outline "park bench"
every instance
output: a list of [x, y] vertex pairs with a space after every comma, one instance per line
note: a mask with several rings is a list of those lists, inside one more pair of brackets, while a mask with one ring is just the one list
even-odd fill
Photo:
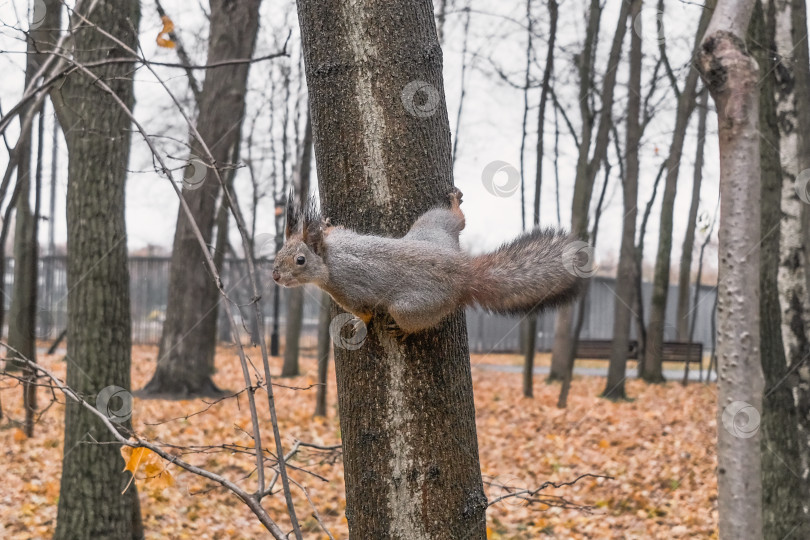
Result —
[[[700, 363], [703, 356], [703, 344], [698, 342], [681, 342], [674, 341], [663, 343], [662, 358], [663, 362]], [[579, 359], [600, 360], [610, 360], [612, 345], [612, 340], [580, 340], [577, 344], [575, 358]], [[630, 340], [628, 344], [628, 360], [638, 360], [638, 341]]]

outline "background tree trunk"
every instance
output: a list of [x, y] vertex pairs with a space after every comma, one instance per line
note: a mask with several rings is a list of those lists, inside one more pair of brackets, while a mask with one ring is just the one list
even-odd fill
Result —
[[321, 303], [319, 315], [317, 352], [318, 364], [318, 384], [316, 396], [316, 405], [314, 416], [327, 416], [328, 370], [332, 342], [329, 330], [331, 318], [332, 302], [331, 297], [325, 292], [321, 292]]
[[[294, 377], [300, 374], [299, 362], [300, 346], [300, 337], [303, 321], [304, 287], [298, 287], [288, 291], [288, 307], [284, 359], [281, 375], [283, 377]], [[298, 168], [298, 192], [300, 206], [303, 210], [307, 204], [310, 182], [312, 154], [312, 133], [311, 118], [307, 104], [307, 119], [303, 139], [301, 143], [300, 161]]]
[[759, 71], [756, 63], [745, 49], [745, 36], [754, 0], [719, 0], [696, 61], [718, 110], [720, 162], [720, 193], [721, 199], [718, 292], [718, 486], [719, 530], [721, 538], [743, 538], [755, 540], [762, 537], [761, 443], [758, 431], [764, 382], [761, 364], [759, 294], [760, 268], [758, 250], [761, 238], [760, 223], [760, 161], [758, 125], [758, 91]]
[[[791, 36], [796, 48], [792, 49], [795, 85], [796, 120], [798, 125], [797, 148], [796, 152], [799, 175], [793, 182], [794, 196], [796, 192], [797, 182], [801, 182], [806, 196], [799, 212], [802, 234], [805, 285], [805, 295], [803, 303], [803, 317], [806, 337], [810, 329], [807, 322], [810, 317], [810, 270], [807, 265], [810, 260], [810, 201], [810, 138], [810, 56], [808, 52], [807, 31], [807, 8], [805, 0], [791, 0]], [[803, 440], [802, 448], [804, 467], [810, 466], [810, 369], [796, 369], [799, 377], [798, 392], [799, 421]], [[806, 367], [810, 359], [806, 354], [802, 361]], [[782, 204], [786, 202], [784, 185]], [[795, 308], [782, 305], [783, 310]], [[797, 304], [803, 301], [797, 298]]]
[[[36, 362], [38, 257], [38, 216], [30, 208], [32, 148], [32, 124], [26, 128], [22, 125], [18, 148], [17, 185], [9, 207], [15, 207], [14, 266], [13, 287], [9, 312], [8, 343], [25, 358]], [[61, 4], [52, 0], [44, 4], [44, 18], [37, 27], [32, 29], [27, 37], [27, 51], [24, 84], [26, 89], [39, 69], [45, 54], [58, 39], [61, 16]], [[36, 386], [33, 382], [33, 370], [25, 368], [26, 380], [23, 386], [23, 398], [25, 413], [24, 429], [27, 436], [33, 436], [33, 419], [36, 406]], [[39, 125], [35, 198], [39, 202], [42, 165], [41, 161], [43, 146], [43, 105], [39, 109]], [[10, 353], [8, 366], [13, 369], [16, 365], [13, 360], [16, 355]], [[22, 111], [20, 119], [30, 111], [30, 106]], [[43, 323], [47, 324], [49, 314], [43, 314]], [[5, 258], [0, 256], [0, 264], [5, 265]], [[4, 281], [6, 273], [2, 271], [0, 278]], [[4, 318], [0, 316], [0, 330]], [[5, 242], [0, 247], [5, 250]]]
[[[536, 149], [536, 165], [535, 188], [533, 212], [533, 223], [535, 227], [539, 226], [540, 218], [540, 207], [543, 178], [544, 138], [545, 115], [554, 63], [554, 49], [556, 38], [558, 14], [557, 0], [548, 0], [549, 22], [550, 27], [547, 48], [546, 62], [541, 87], [541, 92], [538, 113], [538, 137]], [[524, 350], [523, 393], [524, 397], [533, 397], [533, 377], [537, 330], [537, 314], [531, 314], [526, 317], [525, 330], [526, 341]]]
[[[775, 61], [776, 57], [774, 0], [770, 0], [764, 10], [760, 1], [756, 2], [748, 35], [748, 47], [759, 64], [760, 92], [760, 143], [762, 178], [762, 206], [761, 229], [764, 233], [760, 250], [760, 288], [762, 367], [765, 380], [765, 391], [761, 418], [762, 434], [762, 476], [764, 537], [770, 540], [810, 537], [809, 524], [803, 508], [806, 499], [807, 488], [801, 477], [802, 466], [799, 447], [798, 416], [788, 370], [782, 336], [780, 299], [777, 281], [780, 255], [778, 230], [780, 226], [783, 173], [780, 161], [780, 134], [775, 96]], [[795, 143], [793, 149], [785, 148], [781, 153], [795, 158]], [[795, 142], [795, 137], [788, 137], [785, 142]]]
[[[215, 284], [206, 270], [200, 247], [191, 230], [189, 218], [179, 210], [173, 246], [166, 313], [155, 372], [140, 394], [146, 396], [161, 397], [217, 396], [222, 392], [211, 381], [216, 341], [217, 308], [219, 297]], [[236, 63], [208, 69], [202, 91], [197, 128], [220, 168], [232, 157], [234, 145], [238, 143], [243, 114], [249, 63]], [[259, 0], [236, 2], [213, 0], [211, 4], [210, 29], [207, 63], [250, 58], [253, 52], [258, 26]], [[198, 140], [191, 136], [191, 154], [184, 184], [183, 195], [206, 242], [211, 244], [220, 185], [213, 171], [207, 170], [203, 178], [201, 170], [207, 166], [201, 156], [205, 155]]]
[[[689, 69], [684, 87], [678, 98], [675, 127], [667, 161], [665, 182], [662, 200], [657, 254], [653, 280], [649, 322], [647, 327], [642, 376], [647, 382], [660, 382], [664, 380], [662, 368], [662, 349], [664, 338], [665, 315], [670, 279], [670, 263], [674, 207], [680, 163], [689, 120], [695, 106], [697, 84], [699, 76], [697, 69]], [[696, 54], [713, 11], [714, 0], [708, 0], [702, 13], [697, 30], [693, 58]]]
[[631, 35], [629, 86], [627, 112], [625, 171], [623, 187], [623, 204], [624, 212], [619, 260], [616, 281], [613, 335], [613, 341], [606, 385], [603, 396], [615, 400], [626, 398], [625, 389], [626, 368], [629, 345], [631, 317], [634, 298], [635, 252], [635, 233], [636, 229], [639, 167], [638, 148], [641, 136], [640, 116], [641, 102], [642, 36], [640, 15], [642, 0], [633, 0], [629, 19], [633, 21], [634, 29]]
[[[52, 95], [66, 136], [69, 157], [67, 205], [67, 288], [67, 386], [93, 403], [98, 403], [98, 396], [116, 392], [118, 397], [107, 403], [106, 409], [128, 429], [131, 410], [130, 381], [131, 325], [124, 199], [129, 153], [131, 127], [129, 118], [109, 94], [100, 89], [92, 77], [75, 71]], [[80, 538], [117, 539], [138, 539], [143, 537], [137, 492], [134, 484], [122, 495], [129, 476], [125, 473], [119, 445], [99, 419], [81, 406], [68, 400], [65, 409], [65, 435], [61, 482], [55, 540]], [[137, 46], [137, 30], [140, 18], [139, 3], [134, 1], [98, 2], [91, 14], [84, 14], [91, 22], [133, 48]], [[117, 55], [118, 46], [92, 27], [75, 33], [74, 59], [79, 63], [97, 62]], [[132, 75], [135, 63], [111, 63], [96, 68], [93, 74], [110, 87], [130, 109], [134, 102]]]
[[[622, 2], [620, 12], [607, 63], [608, 67], [604, 77], [601, 95], [602, 100], [598, 126], [594, 146], [593, 156], [583, 169], [584, 179], [579, 181], [580, 170], [578, 166], [572, 208], [572, 234], [590, 244], [592, 250], [595, 239], [588, 237], [589, 212], [595, 178], [606, 157], [612, 125], [612, 106], [618, 66], [620, 60], [630, 7], [629, 2]], [[573, 369], [576, 343], [581, 330], [588, 285], [587, 284], [579, 302], [578, 321], [574, 321], [572, 316], [567, 323], [563, 315], [567, 310], [573, 313], [571, 306], [562, 308], [558, 317], [552, 353], [552, 372], [555, 365], [560, 363], [558, 355], [564, 354], [564, 388], [557, 406], [564, 406]], [[565, 324], [569, 324], [571, 328], [565, 329], [560, 327]]]
[[[442, 79], [442, 59], [430, 0], [379, 3], [364, 1], [349, 4], [340, 0], [298, 0], [323, 212], [332, 222], [366, 233], [402, 235], [422, 212], [446, 200], [452, 185], [451, 143]], [[345, 470], [348, 526], [353, 538], [456, 538], [485, 539], [485, 501], [479, 465], [467, 333], [462, 309], [435, 328], [412, 336], [400, 343], [383, 328], [388, 316], [375, 315], [360, 349], [334, 348]]]
[[[571, 234], [583, 239], [587, 238], [587, 221], [594, 183], [589, 183], [588, 162], [594, 121], [588, 98], [592, 89], [593, 67], [593, 58], [597, 42], [602, 9], [598, 0], [591, 0], [588, 11], [588, 21], [584, 44], [579, 60], [578, 70], [579, 78], [579, 100], [580, 116], [582, 121], [572, 205]], [[574, 353], [574, 345], [572, 339], [574, 304], [568, 304], [559, 309], [556, 317], [550, 370], [547, 381], [565, 380], [569, 359]]]
[[[676, 330], [678, 339], [682, 341], [689, 341], [690, 320], [692, 313], [689, 301], [690, 296], [691, 268], [700, 198], [704, 157], [704, 151], [706, 132], [706, 122], [708, 111], [708, 92], [704, 89], [701, 93], [698, 114], [697, 146], [695, 160], [690, 208], [685, 235], [683, 239], [679, 269]], [[697, 282], [694, 287], [699, 288], [701, 283]]]

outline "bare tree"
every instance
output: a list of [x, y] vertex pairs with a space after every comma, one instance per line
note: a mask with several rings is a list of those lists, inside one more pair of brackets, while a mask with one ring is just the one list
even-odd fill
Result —
[[[705, 88], [700, 94], [700, 103], [698, 107], [698, 126], [695, 162], [693, 170], [693, 178], [690, 207], [681, 253], [677, 294], [677, 317], [676, 328], [678, 339], [684, 341], [689, 341], [690, 318], [693, 312], [690, 308], [689, 299], [693, 251], [695, 242], [695, 233], [700, 202], [700, 194], [703, 174], [704, 152], [706, 133], [706, 120], [708, 112], [707, 102], [707, 92]], [[700, 284], [698, 279], [695, 286], [699, 288]]]
[[[248, 71], [258, 28], [258, 11], [261, 0], [251, 0], [237, 3], [215, 0], [211, 2], [210, 31], [207, 64], [226, 63], [207, 70], [199, 104], [198, 130], [205, 144], [211, 148], [215, 163], [208, 163], [202, 159], [201, 141], [192, 135], [190, 139], [191, 153], [182, 195], [187, 202], [207, 244], [211, 245], [220, 185], [214, 178], [214, 168], [226, 169], [238, 142], [243, 115]], [[216, 287], [204, 267], [204, 259], [187, 217], [181, 209], [178, 214], [172, 254], [166, 314], [155, 373], [141, 392], [145, 396], [167, 396], [221, 395], [213, 380], [218, 296]], [[243, 62], [228, 63], [229, 59]]]
[[[540, 218], [540, 207], [543, 178], [543, 169], [545, 133], [545, 114], [550, 88], [554, 64], [554, 48], [556, 40], [558, 13], [557, 0], [548, 0], [549, 22], [549, 31], [545, 67], [542, 80], [537, 124], [538, 136], [536, 148], [535, 190], [533, 212], [533, 223], [535, 227], [539, 226]], [[534, 313], [525, 318], [525, 336], [526, 340], [523, 376], [523, 396], [528, 397], [533, 397], [533, 377], [537, 330], [537, 317]]]
[[[803, 204], [800, 211], [802, 227], [805, 265], [810, 259], [810, 54], [807, 41], [807, 8], [805, 0], [791, 0], [791, 32], [795, 46], [793, 50], [796, 108], [796, 116], [798, 131], [796, 154], [799, 174], [794, 183], [794, 192], [798, 194], [804, 190]], [[805, 369], [797, 369], [801, 381], [798, 386], [799, 396], [799, 418], [802, 435], [806, 440], [810, 440], [810, 372]], [[805, 311], [810, 311], [810, 271], [805, 269], [806, 295]], [[810, 463], [810, 445], [802, 444], [804, 464]], [[808, 361], [808, 357], [804, 356], [804, 366]], [[783, 204], [785, 199], [783, 189]]]
[[[675, 81], [671, 82], [678, 98], [674, 131], [667, 159], [665, 183], [662, 198], [658, 245], [653, 281], [649, 323], [647, 327], [642, 376], [647, 382], [660, 382], [664, 380], [662, 369], [662, 351], [664, 336], [665, 313], [669, 288], [674, 208], [678, 178], [684, 143], [690, 118], [695, 107], [699, 74], [697, 70], [690, 67], [683, 89], [679, 90]], [[703, 36], [713, 12], [714, 0], [707, 0], [700, 17], [693, 52], [693, 58], [697, 53]]]
[[[300, 374], [299, 362], [300, 344], [300, 337], [303, 320], [304, 294], [304, 287], [299, 287], [288, 292], [288, 304], [284, 359], [281, 375], [283, 377], [294, 377]], [[299, 204], [303, 212], [307, 203], [309, 191], [312, 155], [312, 132], [311, 119], [307, 105], [307, 116], [306, 125], [299, 155], [298, 172], [298, 190]]]
[[[783, 219], [781, 208], [784, 182], [790, 184], [790, 178], [784, 178], [783, 166], [790, 167], [795, 163], [795, 125], [786, 109], [792, 94], [783, 83], [776, 92], [776, 81], [784, 81], [787, 70], [783, 70], [777, 75], [777, 41], [786, 41], [777, 37], [778, 18], [784, 17], [790, 25], [790, 12], [777, 14], [774, 0], [769, 0], [764, 8], [760, 1], [756, 2], [748, 33], [749, 49], [759, 64], [760, 143], [762, 178], [761, 216], [760, 288], [762, 368], [765, 382], [761, 419], [762, 494], [764, 538], [778, 540], [791, 536], [803, 538], [810, 534], [810, 524], [804, 511], [807, 489], [801, 477], [802, 465], [800, 451], [798, 414], [783, 341], [779, 287], [777, 281], [780, 264], [780, 223]], [[777, 95], [781, 102], [782, 115], [778, 113]], [[780, 130], [785, 136], [783, 141]]]
[[331, 311], [331, 297], [325, 292], [321, 292], [321, 303], [319, 312], [318, 333], [317, 353], [318, 365], [318, 384], [316, 396], [316, 407], [313, 415], [325, 417], [327, 414], [328, 369], [332, 344], [330, 333]]
[[[367, 233], [402, 235], [419, 215], [446, 198], [452, 186], [451, 142], [443, 90], [441, 54], [430, 0], [388, 3], [299, 0], [298, 5], [310, 98], [322, 210], [334, 223]], [[485, 499], [478, 458], [470, 366], [464, 313], [460, 310], [437, 328], [414, 335], [401, 342], [391, 336], [380, 313], [371, 322], [361, 347], [334, 348], [346, 484], [346, 514], [352, 538], [485, 538]], [[331, 69], [340, 64], [349, 69]]]
[[[75, 70], [51, 94], [66, 136], [69, 158], [68, 171], [67, 218], [68, 249], [67, 274], [68, 298], [67, 384], [78, 393], [94, 400], [112, 388], [130, 389], [131, 330], [124, 195], [130, 144], [130, 118], [118, 106], [119, 101], [131, 107], [134, 101], [132, 72], [134, 61], [107, 63], [100, 62], [116, 54], [118, 46], [107, 34], [132, 47], [136, 46], [140, 14], [138, 1], [89, 3], [95, 7], [90, 13], [82, 2], [72, 19], [73, 61], [78, 64], [99, 63], [93, 71]], [[65, 406], [65, 435], [61, 482], [55, 538], [60, 540], [78, 537], [140, 539], [143, 535], [137, 491], [133, 489], [121, 492], [127, 480], [119, 444], [98, 417], [74, 402]], [[114, 96], [102, 90], [101, 83], [113, 89]], [[123, 430], [129, 427], [128, 420], [122, 423]]]
[[639, 168], [638, 148], [641, 137], [641, 81], [642, 61], [641, 0], [634, 0], [629, 14], [634, 27], [631, 36], [626, 130], [625, 173], [623, 185], [623, 205], [624, 211], [619, 262], [617, 269], [614, 316], [613, 341], [606, 386], [602, 396], [615, 400], [626, 398], [624, 385], [629, 344], [631, 316], [634, 298], [635, 248]]
[[[616, 80], [630, 8], [630, 2], [622, 2], [607, 62], [607, 70], [604, 77], [601, 92], [601, 106], [598, 125], [594, 143], [593, 156], [589, 158], [591, 131], [585, 132], [585, 125], [592, 123], [585, 121], [584, 116], [595, 117], [582, 93], [582, 85], [580, 89], [581, 103], [583, 118], [583, 130], [581, 138], [572, 206], [572, 234], [584, 241], [589, 241], [588, 234], [589, 212], [595, 178], [606, 157], [610, 139], [610, 131], [613, 124], [612, 109]], [[573, 315], [574, 311], [573, 305], [568, 305], [559, 310], [555, 328], [555, 333], [549, 379], [553, 379], [562, 372], [564, 381], [570, 378], [569, 370], [573, 370], [576, 343], [581, 325], [575, 324]], [[591, 244], [589, 257], [594, 252]]]
[[761, 175], [758, 127], [758, 65], [745, 49], [745, 37], [755, 0], [719, 0], [700, 47], [696, 63], [715, 102], [718, 114], [720, 161], [720, 194], [721, 198], [718, 294], [718, 496], [720, 537], [762, 539], [761, 439], [757, 431], [757, 416], [762, 409], [763, 379], [760, 351], [759, 265]]

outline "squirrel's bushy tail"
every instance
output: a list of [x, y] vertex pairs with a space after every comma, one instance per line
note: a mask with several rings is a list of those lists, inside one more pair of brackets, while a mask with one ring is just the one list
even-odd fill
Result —
[[490, 311], [507, 314], [537, 312], [569, 302], [579, 293], [586, 278], [593, 273], [593, 255], [589, 245], [555, 229], [536, 229], [525, 233], [491, 253], [473, 257], [470, 288], [468, 292], [468, 299]]

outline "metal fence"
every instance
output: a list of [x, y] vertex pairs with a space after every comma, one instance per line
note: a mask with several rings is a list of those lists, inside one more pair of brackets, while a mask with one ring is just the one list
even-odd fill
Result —
[[[133, 343], [156, 344], [159, 340], [166, 308], [170, 261], [169, 257], [132, 257], [129, 261]], [[66, 325], [67, 307], [66, 258], [62, 256], [45, 256], [39, 260], [37, 335], [43, 339], [54, 339]], [[474, 352], [510, 352], [519, 350], [520, 318], [495, 315], [471, 307], [466, 311], [470, 349]], [[615, 279], [594, 277], [586, 301], [586, 312], [581, 339], [611, 339], [615, 299]], [[265, 333], [269, 338], [274, 324], [273, 311], [274, 295], [280, 293], [278, 327], [282, 345], [286, 326], [286, 296], [290, 290], [276, 287], [271, 278], [272, 261], [257, 261], [257, 267], [262, 297], [261, 305], [265, 323]], [[253, 295], [244, 260], [227, 260], [221, 273], [225, 289], [236, 304], [246, 306]], [[712, 345], [711, 328], [716, 288], [702, 285], [697, 305], [692, 307], [692, 315], [697, 317], [694, 340], [703, 343], [705, 351], [710, 351]], [[308, 285], [305, 289], [304, 316], [301, 338], [301, 348], [315, 347], [321, 294], [317, 288]], [[546, 312], [538, 320], [537, 350], [551, 350], [556, 312]], [[676, 286], [670, 286], [665, 325], [665, 340], [676, 340]], [[8, 311], [13, 285], [13, 259], [7, 260], [4, 303]], [[218, 335], [220, 341], [230, 341], [228, 325], [220, 308]], [[645, 311], [648, 315], [652, 285], [644, 282], [642, 289]], [[242, 308], [245, 319], [249, 321], [252, 311]], [[690, 304], [694, 294], [694, 288], [690, 292]]]

